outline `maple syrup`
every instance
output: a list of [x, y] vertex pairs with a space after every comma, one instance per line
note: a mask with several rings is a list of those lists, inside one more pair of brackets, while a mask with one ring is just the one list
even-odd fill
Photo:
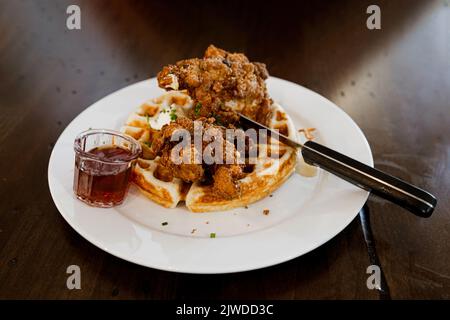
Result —
[[107, 207], [111, 207], [122, 203], [127, 193], [129, 187], [134, 161], [128, 161], [132, 156], [132, 152], [122, 147], [109, 145], [111, 146], [106, 146], [96, 147], [86, 152], [86, 155], [77, 155], [75, 161], [74, 183], [73, 187], [77, 198], [93, 206]]

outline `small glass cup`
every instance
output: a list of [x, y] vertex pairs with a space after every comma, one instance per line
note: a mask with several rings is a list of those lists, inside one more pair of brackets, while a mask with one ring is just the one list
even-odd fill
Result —
[[97, 129], [82, 132], [76, 138], [74, 143], [75, 157], [75, 164], [73, 189], [75, 194], [78, 199], [92, 206], [106, 208], [115, 206], [122, 203], [128, 191], [133, 168], [137, 159], [141, 153], [141, 146], [139, 142], [129, 136], [113, 130]]

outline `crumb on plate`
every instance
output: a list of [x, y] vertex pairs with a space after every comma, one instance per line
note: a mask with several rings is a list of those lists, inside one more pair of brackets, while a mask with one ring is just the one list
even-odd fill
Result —
[[314, 137], [311, 132], [315, 131], [317, 129], [315, 128], [301, 128], [303, 129], [299, 129], [298, 132], [303, 133], [305, 136], [307, 140], [313, 140], [314, 138]]

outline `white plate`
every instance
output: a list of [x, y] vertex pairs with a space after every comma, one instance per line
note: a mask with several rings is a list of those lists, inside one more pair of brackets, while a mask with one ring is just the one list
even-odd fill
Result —
[[[48, 180], [53, 200], [64, 219], [83, 237], [103, 250], [118, 257], [141, 265], [164, 270], [189, 273], [226, 273], [256, 269], [280, 263], [302, 255], [316, 248], [332, 238], [341, 231], [353, 220], [368, 197], [368, 193], [322, 170], [312, 179], [295, 174], [271, 196], [251, 205], [248, 209], [242, 208], [224, 212], [199, 214], [189, 212], [183, 205], [173, 209], [165, 209], [150, 201], [132, 187], [126, 200], [121, 206], [110, 209], [93, 208], [77, 200], [72, 191], [74, 161], [73, 142], [76, 135], [89, 128], [102, 128], [119, 129], [129, 114], [144, 101], [157, 96], [163, 92], [154, 78], [121, 89], [93, 104], [72, 121], [60, 136], [51, 155], [48, 171]], [[362, 132], [349, 116], [327, 99], [294, 83], [271, 77], [267, 82], [270, 96], [282, 105], [292, 118], [297, 128], [308, 127], [317, 127], [317, 141], [369, 165], [373, 165], [371, 150]], [[263, 215], [264, 209], [270, 209], [270, 215]], [[210, 233], [216, 233], [216, 238], [210, 238]], [[161, 222], [169, 222], [164, 227]]]

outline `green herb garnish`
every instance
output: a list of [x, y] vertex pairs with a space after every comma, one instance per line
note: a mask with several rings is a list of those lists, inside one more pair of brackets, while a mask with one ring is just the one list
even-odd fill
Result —
[[164, 226], [168, 225], [168, 222], [164, 222], [160, 225]]
[[222, 126], [223, 126], [223, 123], [222, 123], [220, 115], [214, 113], [213, 112], [212, 117], [215, 118], [216, 122], [217, 125]]
[[200, 112], [200, 110], [202, 106], [202, 105], [200, 102], [196, 104], [194, 108], [194, 112], [196, 116], [198, 116]]
[[143, 142], [146, 146], [151, 147], [152, 146], [152, 142], [150, 141], [146, 141], [144, 142]]
[[172, 109], [170, 115], [170, 117], [171, 121], [175, 121], [177, 119], [176, 110], [177, 109]]
[[210, 238], [216, 238], [216, 233], [210, 233]]

